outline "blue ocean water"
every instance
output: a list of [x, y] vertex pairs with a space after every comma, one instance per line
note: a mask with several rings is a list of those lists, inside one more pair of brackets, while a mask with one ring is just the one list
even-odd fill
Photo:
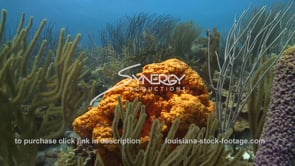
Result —
[[120, 18], [124, 16], [131, 16], [135, 14], [144, 12], [144, 13], [160, 15], [170, 15], [183, 21], [188, 21], [192, 20], [194, 24], [202, 27], [205, 29], [211, 29], [216, 26], [220, 32], [225, 33], [229, 30], [234, 20], [234, 18], [239, 16], [243, 11], [249, 7], [253, 8], [274, 3], [288, 3], [290, 0], [228, 0], [224, 1], [214, 0], [188, 0], [184, 1], [176, 0], [99, 0], [31, 0], [27, 1], [19, 0], [0, 0], [0, 8], [4, 8], [8, 10], [8, 14], [9, 26], [16, 27], [21, 13], [23, 12], [28, 16], [34, 16], [35, 20], [38, 23], [42, 18], [46, 18], [50, 23], [55, 25], [56, 28], [67, 27], [69, 32], [73, 34], [77, 33], [81, 33], [85, 36], [89, 34], [97, 34], [104, 28], [107, 23], [115, 23]]

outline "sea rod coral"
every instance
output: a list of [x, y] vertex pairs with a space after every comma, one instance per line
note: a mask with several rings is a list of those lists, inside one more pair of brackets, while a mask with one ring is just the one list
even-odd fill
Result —
[[[12, 39], [1, 39], [7, 31], [5, 27], [7, 10], [2, 10], [2, 15], [0, 25], [0, 119], [1, 123], [0, 128], [0, 165], [35, 165], [37, 153], [40, 145], [35, 143], [27, 145], [22, 144], [23, 140], [38, 140], [42, 139], [47, 140], [58, 138], [62, 135], [77, 112], [82, 111], [88, 106], [83, 103], [89, 99], [87, 85], [82, 79], [84, 76], [83, 69], [86, 59], [83, 53], [79, 54], [75, 59], [73, 56], [81, 35], [78, 33], [73, 41], [69, 36], [65, 39], [65, 29], [61, 29], [56, 51], [46, 51], [46, 39], [38, 43], [46, 20], [42, 20], [36, 31], [32, 31], [33, 23], [33, 18], [31, 17], [26, 26], [24, 13], [21, 17], [18, 28]], [[79, 89], [81, 93], [76, 93]], [[28, 37], [33, 34], [32, 38]], [[55, 57], [53, 60], [51, 56]]]
[[[245, 166], [250, 163], [240, 160], [244, 150], [239, 150], [235, 155], [230, 158], [228, 158], [230, 151], [223, 143], [207, 144], [193, 143], [174, 144], [164, 143], [163, 139], [169, 140], [178, 139], [176, 133], [180, 124], [180, 120], [177, 118], [172, 124], [167, 135], [163, 138], [162, 129], [163, 124], [158, 119], [153, 121], [149, 136], [150, 139], [145, 148], [141, 148], [142, 144], [117, 144], [117, 151], [107, 151], [107, 149], [99, 147], [98, 149], [93, 146], [93, 144], [83, 144], [79, 145], [73, 149], [60, 153], [56, 166], [61, 166], [66, 165], [70, 166], [83, 165], [97, 165], [102, 166], [106, 165], [131, 166], [153, 166], [164, 165], [183, 166], [210, 165], [227, 166], [232, 165]], [[114, 112], [114, 118], [112, 124], [112, 134], [116, 140], [130, 138], [135, 139], [139, 139], [143, 124], [147, 116], [144, 105], [137, 99], [131, 102], [126, 101], [125, 105], [126, 109], [123, 109], [123, 105], [119, 96], [118, 99], [118, 104]], [[226, 133], [220, 134], [216, 137], [215, 133], [217, 132], [218, 123], [214, 111], [209, 115], [206, 126], [201, 128], [192, 123], [186, 133], [185, 132], [184, 140], [208, 140], [214, 138], [217, 140], [228, 139], [232, 133], [232, 130], [228, 130]], [[95, 158], [92, 154], [97, 150], [98, 152]]]
[[[192, 123], [201, 126], [205, 126], [209, 115], [214, 109], [213, 102], [209, 100], [209, 96], [207, 88], [201, 78], [193, 69], [183, 62], [177, 59], [170, 59], [163, 62], [150, 64], [144, 66], [142, 72], [135, 75], [133, 79], [128, 78], [118, 82], [115, 86], [116, 88], [106, 93], [102, 99], [98, 106], [92, 108], [87, 112], [74, 120], [73, 125], [74, 130], [82, 137], [92, 138], [98, 141], [105, 138], [113, 138], [112, 131], [112, 123], [114, 116], [114, 112], [115, 108], [118, 104], [117, 97], [120, 95], [124, 108], [126, 101], [132, 101], [136, 98], [144, 104], [147, 116], [141, 132], [142, 141], [149, 140], [148, 136], [152, 125], [152, 122], [157, 119], [164, 123], [162, 130], [164, 135], [167, 133], [173, 122], [176, 118], [179, 118], [180, 122], [178, 133], [182, 137]], [[128, 85], [124, 85], [127, 81]], [[171, 85], [173, 81], [175, 84]], [[150, 80], [149, 78], [154, 78]]]
[[271, 102], [270, 108], [266, 118], [266, 122], [264, 128], [261, 138], [266, 141], [259, 146], [255, 160], [255, 165], [282, 165], [287, 166], [295, 164], [295, 46], [294, 46], [286, 50], [278, 62], [274, 74], [274, 79], [272, 91]]

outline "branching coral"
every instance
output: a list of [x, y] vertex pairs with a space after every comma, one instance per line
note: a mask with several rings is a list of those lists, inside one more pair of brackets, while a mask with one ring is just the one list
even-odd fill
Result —
[[[146, 107], [147, 118], [143, 125], [143, 129], [141, 132], [141, 137], [144, 138], [149, 135], [152, 124], [155, 119], [158, 119], [164, 123], [162, 130], [166, 135], [173, 122], [176, 118], [180, 118], [180, 124], [178, 132], [179, 136], [184, 134], [192, 123], [201, 126], [205, 126], [209, 115], [214, 109], [213, 102], [209, 100], [208, 92], [206, 87], [200, 76], [185, 63], [177, 59], [170, 59], [160, 63], [155, 63], [144, 66], [142, 72], [137, 74], [135, 79], [125, 79], [116, 84], [114, 87], [117, 87], [106, 93], [98, 106], [91, 109], [83, 115], [75, 119], [73, 123], [74, 130], [82, 137], [86, 137], [100, 140], [103, 138], [113, 138], [111, 125], [114, 117], [114, 110], [117, 104], [117, 97], [120, 95], [124, 106], [127, 101], [132, 101], [137, 97]], [[150, 78], [153, 77], [152, 81], [144, 78]], [[168, 76], [171, 76], [169, 83]]]
[[[240, 161], [242, 151], [239, 151], [232, 160], [227, 159], [227, 156], [230, 152], [226, 150], [224, 145], [220, 143], [214, 144], [202, 144], [198, 143], [194, 144], [190, 143], [191, 144], [180, 143], [170, 144], [169, 141], [177, 138], [177, 131], [180, 125], [180, 120], [176, 118], [164, 139], [162, 132], [163, 124], [159, 120], [155, 120], [152, 125], [149, 135], [150, 140], [144, 148], [137, 144], [118, 144], [116, 151], [111, 152], [100, 146], [96, 159], [96, 165], [124, 165], [133, 166], [140, 165], [144, 166], [161, 165], [185, 165], [190, 166], [200, 165], [204, 166], [209, 165], [246, 165], [246, 163]], [[142, 129], [144, 121], [147, 116], [145, 112], [145, 106], [137, 100], [130, 102], [126, 101], [126, 111], [119, 97], [119, 103], [116, 107], [112, 128], [113, 134], [115, 139], [140, 139], [140, 133]], [[228, 139], [232, 131], [230, 130], [223, 134], [215, 138], [214, 134], [217, 129], [217, 121], [214, 115], [211, 114], [207, 122], [207, 128], [200, 128], [194, 124], [191, 124], [187, 132], [185, 133], [184, 140], [202, 140], [217, 139], [215, 140]], [[164, 141], [165, 138], [167, 142]]]
[[[41, 43], [40, 47], [37, 47], [37, 42], [46, 21], [44, 19], [31, 39], [28, 37], [34, 20], [30, 18], [28, 25], [24, 28], [24, 15], [22, 15], [17, 31], [13, 39], [1, 46], [0, 53], [0, 119], [1, 123], [0, 134], [0, 165], [34, 165], [38, 144], [24, 145], [22, 141], [25, 139], [37, 139], [42, 138], [46, 139], [58, 137], [62, 135], [65, 129], [75, 116], [77, 112], [85, 109], [84, 101], [89, 99], [88, 86], [81, 79], [84, 73], [81, 72], [86, 58], [81, 53], [77, 58], [73, 59], [72, 57], [81, 35], [77, 35], [72, 42], [70, 36], [64, 39], [64, 29], [61, 30], [57, 49], [55, 53], [51, 51], [47, 52], [44, 51], [46, 40]], [[0, 30], [0, 37], [4, 32], [6, 10], [2, 10], [2, 16]], [[55, 55], [55, 61], [50, 60], [51, 55]]]
[[[250, 97], [252, 93], [269, 70], [271, 70], [273, 65], [275, 64], [292, 37], [294, 36], [295, 31], [288, 29], [294, 29], [293, 17], [289, 17], [287, 20], [288, 24], [277, 33], [275, 30], [280, 25], [284, 25], [283, 21], [285, 17], [291, 9], [295, 1], [292, 0], [287, 7], [275, 13], [274, 19], [270, 19], [270, 15], [272, 12], [266, 10], [266, 7], [262, 7], [251, 19], [246, 21], [246, 26], [244, 25], [245, 17], [247, 14], [247, 10], [243, 12], [240, 18], [233, 25], [227, 37], [224, 51], [223, 58], [217, 56], [218, 68], [219, 69], [217, 82], [213, 83], [211, 76], [211, 69], [210, 64], [211, 60], [211, 56], [208, 56], [208, 67], [210, 82], [215, 93], [215, 106], [219, 123], [220, 132], [223, 132], [232, 127], [239, 114], [243, 109]], [[261, 62], [274, 45], [275, 43], [281, 41], [278, 55], [258, 77], [256, 82], [251, 84], [250, 88], [248, 86], [256, 72], [261, 66]], [[222, 93], [223, 89], [227, 89], [229, 93], [227, 95], [225, 104], [223, 101]], [[259, 28], [259, 32], [252, 34], [256, 29], [258, 24], [263, 25]], [[259, 19], [265, 14], [268, 18], [264, 20]], [[246, 36], [245, 40], [242, 39]], [[268, 41], [272, 41], [269, 44]], [[221, 63], [221, 59], [224, 61]]]
[[183, 23], [178, 24], [174, 29], [171, 34], [171, 38], [172, 40], [170, 41], [171, 45], [172, 48], [176, 50], [175, 51], [176, 56], [178, 56], [189, 53], [191, 51], [191, 47], [193, 42], [196, 38], [200, 36], [202, 29], [199, 27], [195, 27], [192, 21], [191, 22]]
[[275, 69], [270, 108], [269, 109], [261, 138], [261, 139], [265, 140], [265, 143], [261, 144], [258, 149], [255, 160], [256, 165], [295, 165], [295, 157], [294, 159], [295, 150], [295, 95], [295, 45], [285, 51], [278, 63]]
[[150, 42], [146, 35], [151, 36], [156, 39], [155, 44], [159, 47], [166, 47], [170, 38], [171, 33], [176, 24], [176, 19], [172, 17], [168, 16], [161, 16], [163, 15], [157, 16], [150, 15], [143, 13], [135, 15], [121, 18], [116, 25], [109, 24], [106, 26], [106, 30], [101, 33], [101, 41], [104, 46], [111, 45], [117, 53], [122, 53], [123, 49], [126, 48], [130, 49], [130, 53], [133, 55], [139, 54], [143, 50], [141, 49], [147, 50], [151, 43]]
[[[104, 84], [113, 83], [118, 76], [108, 72], [113, 70], [117, 71], [121, 69], [119, 67], [132, 65], [139, 62], [143, 65], [156, 62], [160, 62], [166, 59], [173, 58], [181, 59], [187, 63], [195, 65], [200, 57], [198, 56], [192, 55], [191, 46], [196, 38], [200, 37], [201, 29], [200, 27], [196, 27], [192, 22], [178, 23], [175, 18], [161, 15], [157, 16], [141, 13], [136, 15], [119, 19], [117, 24], [112, 25], [112, 24], [107, 25], [101, 36], [101, 42], [103, 45], [102, 49], [91, 50], [91, 57], [96, 57], [92, 59], [97, 59], [95, 65], [98, 66], [97, 74], [102, 73], [102, 81]], [[110, 74], [104, 77], [105, 73], [109, 73]], [[101, 59], [103, 59], [104, 63], [101, 63]], [[118, 79], [114, 82], [120, 81]], [[94, 55], [93, 52], [97, 52]]]
[[[208, 39], [207, 44], [207, 48], [205, 49], [200, 49], [201, 53], [201, 55], [205, 56], [205, 63], [202, 63], [201, 66], [202, 73], [204, 74], [203, 78], [207, 81], [209, 81], [209, 75], [206, 73], [209, 73], [210, 75], [214, 75], [219, 66], [217, 58], [217, 54], [220, 50], [218, 49], [220, 49], [219, 45], [220, 45], [221, 36], [216, 27], [214, 27], [211, 34], [209, 30], [206, 31], [206, 34]], [[209, 71], [208, 69], [208, 65], [210, 65], [210, 69]], [[210, 70], [210, 73], [209, 72]]]
[[[259, 34], [266, 24], [272, 24], [273, 21], [279, 16], [278, 13], [282, 12], [282, 10], [286, 9], [287, 3], [280, 3], [278, 2], [273, 4], [267, 7], [270, 12], [261, 14], [259, 8], [255, 8], [251, 9], [242, 22], [242, 26], [247, 26], [251, 21], [250, 25], [251, 23], [253, 27], [251, 34], [251, 36], [258, 36], [255, 38], [256, 37], [251, 37], [250, 41], [248, 42], [253, 43], [259, 43], [259, 44], [255, 44], [253, 50], [251, 51], [252, 53], [252, 61], [251, 63], [255, 62], [255, 57], [258, 53], [259, 55], [260, 48], [260, 43], [264, 43], [264, 45], [272, 45], [272, 46], [268, 51], [268, 53], [274, 53], [278, 54], [281, 50], [285, 42], [285, 39], [293, 36], [293, 38], [295, 37], [293, 33], [290, 37], [290, 33], [285, 34], [283, 35], [287, 35], [281, 38], [278, 40], [276, 39], [282, 31], [288, 31], [292, 33], [294, 26], [295, 22], [294, 19], [295, 15], [294, 14], [295, 7], [294, 5], [288, 10], [284, 10], [288, 12], [280, 19], [280, 23], [273, 26], [273, 33], [269, 34], [269, 37], [266, 39], [259, 35]], [[247, 34], [243, 35], [241, 40], [246, 42], [248, 40], [249, 36], [248, 37]], [[257, 16], [258, 14], [259, 16], [258, 20], [257, 18], [257, 23], [255, 22], [251, 22], [252, 18]], [[289, 0], [292, 1], [294, 0]]]

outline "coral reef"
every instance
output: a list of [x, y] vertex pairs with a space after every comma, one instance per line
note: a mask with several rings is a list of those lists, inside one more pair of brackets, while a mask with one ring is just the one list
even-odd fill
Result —
[[279, 60], [276, 66], [274, 74], [274, 79], [272, 91], [270, 107], [267, 115], [261, 139], [265, 140], [265, 143], [261, 144], [258, 149], [255, 160], [255, 165], [294, 165], [295, 163], [295, 156], [294, 158], [295, 150], [295, 126], [295, 83], [295, 46], [287, 49]]
[[[161, 123], [157, 118], [152, 124], [149, 135], [150, 140], [144, 148], [139, 144], [118, 144], [115, 151], [109, 151], [102, 146], [99, 146], [98, 152], [96, 158], [95, 165], [125, 165], [132, 166], [141, 165], [145, 166], [160, 165], [176, 165], [174, 166], [183, 165], [191, 166], [198, 165], [237, 165], [242, 166], [247, 165], [250, 163], [240, 160], [243, 153], [240, 149], [232, 158], [228, 158], [228, 156], [231, 152], [225, 148], [224, 144], [220, 143], [212, 144], [188, 143], [169, 143], [169, 140], [177, 140], [177, 134], [180, 124], [180, 120], [175, 118], [166, 136], [163, 135], [162, 130], [164, 123]], [[118, 104], [116, 107], [112, 124], [112, 133], [115, 139], [140, 139], [140, 133], [144, 125], [143, 124], [147, 116], [144, 105], [136, 99], [131, 102], [127, 101], [125, 107], [122, 102], [119, 96], [118, 98]], [[221, 134], [217, 137], [213, 136], [217, 129], [217, 120], [213, 111], [208, 118], [207, 127], [200, 128], [194, 124], [191, 124], [183, 139], [179, 139], [179, 141], [196, 140], [209, 140], [216, 139], [214, 140], [228, 139], [233, 130], [229, 130], [223, 134]], [[74, 163], [71, 165], [78, 165], [78, 160], [72, 157], [65, 163]], [[70, 152], [72, 154], [61, 154], [65, 156], [70, 155], [75, 155]]]
[[[253, 44], [254, 47], [252, 51], [251, 58], [251, 62], [249, 63], [253, 63], [255, 62], [255, 58], [259, 51], [260, 44], [257, 44], [262, 42], [266, 45], [271, 45], [272, 43], [272, 47], [266, 52], [269, 53], [274, 53], [278, 54], [282, 51], [283, 43], [286, 41], [285, 38], [281, 38], [278, 40], [275, 38], [283, 31], [285, 27], [287, 31], [291, 32], [290, 37], [294, 40], [295, 36], [293, 32], [295, 20], [294, 19], [294, 12], [295, 8], [293, 0], [288, 1], [291, 4], [285, 3], [272, 3], [274, 4], [268, 6], [270, 12], [266, 13], [260, 13], [261, 9], [256, 7], [252, 9], [249, 9], [249, 11], [245, 18], [246, 19], [241, 22], [242, 26], [246, 26], [250, 22], [252, 18], [257, 16], [258, 14], [259, 16], [258, 20], [257, 18], [257, 23], [252, 23], [254, 26], [252, 32], [251, 30], [251, 34], [252, 36], [256, 36], [258, 35], [258, 38], [251, 37], [250, 41], [248, 42], [252, 43], [258, 43], [254, 45]], [[264, 27], [265, 23], [269, 24], [278, 17], [277, 13], [281, 13], [284, 11], [284, 18], [283, 16], [280, 20], [280, 24], [275, 24], [273, 28], [272, 32], [267, 39], [262, 38], [257, 34], [261, 33], [261, 31]], [[242, 36], [242, 41], [244, 42], [249, 38], [246, 34]], [[292, 43], [292, 39], [291, 40]]]
[[191, 47], [193, 43], [193, 41], [199, 37], [202, 31], [202, 28], [198, 27], [199, 28], [195, 27], [192, 21], [184, 23], [182, 23], [178, 24], [174, 29], [171, 35], [171, 39], [173, 39], [169, 42], [171, 43], [171, 47], [175, 50], [175, 55], [181, 57], [183, 57], [183, 55], [187, 54], [191, 51]]
[[[267, 112], [268, 112], [270, 100], [272, 84], [273, 80], [273, 69], [270, 69], [262, 79], [259, 84], [256, 88], [252, 93], [247, 103], [247, 108], [248, 118], [251, 136], [252, 139], [259, 139], [261, 135], [265, 121]], [[275, 55], [271, 57], [264, 57], [261, 65], [257, 71], [255, 73], [248, 86], [248, 91], [250, 91], [252, 86], [258, 81], [259, 76], [263, 74], [263, 73], [275, 60], [277, 55]], [[256, 151], [258, 146], [257, 144], [253, 144], [254, 150], [254, 154]]]
[[[205, 58], [201, 61], [204, 63], [201, 63], [201, 67], [200, 67], [203, 74], [202, 77], [203, 78], [207, 81], [209, 82], [210, 79], [208, 73], [211, 75], [214, 75], [214, 71], [215, 73], [218, 69], [219, 64], [218, 63], [218, 59], [217, 54], [220, 50], [220, 44], [221, 36], [216, 27], [214, 27], [212, 31], [212, 33], [208, 30], [207, 29], [206, 33], [208, 40], [205, 48], [198, 49], [199, 56]], [[200, 40], [200, 43], [204, 43], [204, 41]]]
[[[178, 132], [179, 136], [183, 136], [191, 124], [195, 124], [199, 126], [206, 126], [207, 120], [209, 115], [214, 109], [213, 102], [209, 100], [209, 95], [206, 87], [200, 76], [185, 63], [177, 59], [170, 59], [163, 62], [151, 64], [144, 66], [142, 72], [137, 74], [135, 78], [132, 79], [128, 78], [117, 83], [114, 87], [117, 87], [106, 93], [97, 107], [92, 108], [87, 112], [74, 120], [73, 125], [74, 130], [82, 137], [92, 138], [98, 140], [105, 138], [113, 138], [112, 131], [112, 123], [114, 116], [114, 111], [117, 104], [118, 104], [117, 97], [121, 96], [123, 105], [125, 106], [126, 101], [132, 101], [137, 98], [146, 106], [145, 111], [146, 109], [147, 118], [143, 125], [143, 129], [141, 132], [142, 141], [147, 140], [153, 121], [157, 119], [164, 123], [162, 130], [166, 135], [173, 122], [176, 118], [180, 119], [179, 129]], [[148, 79], [153, 77], [152, 81]], [[167, 79], [168, 75], [172, 77], [168, 78]], [[157, 78], [154, 76], [161, 76]]]
[[[165, 48], [167, 47], [170, 41], [171, 35], [175, 28], [177, 24], [177, 20], [170, 16], [161, 15], [157, 16], [144, 13], [140, 13], [135, 15], [131, 16], [124, 17], [119, 19], [116, 24], [108, 24], [105, 29], [101, 34], [101, 41], [104, 47], [110, 45], [112, 46], [116, 53], [122, 54], [123, 50], [127, 48], [132, 55], [136, 55], [141, 54], [146, 51], [156, 50], [156, 47]], [[135, 58], [141, 58], [139, 55]]]
[[57, 157], [57, 161], [55, 162], [55, 166], [65, 166], [63, 165], [70, 166], [83, 166], [94, 165], [96, 155], [96, 151], [94, 147], [94, 145], [88, 144], [73, 144], [74, 147], [66, 147], [59, 153]]
[[[103, 47], [101, 48], [95, 45], [94, 40], [90, 45], [95, 46], [86, 50], [88, 54], [89, 60], [88, 64], [93, 68], [93, 76], [98, 82], [104, 84], [107, 88], [112, 87], [113, 83], [117, 82], [121, 80], [116, 73], [118, 71], [126, 66], [130, 66], [139, 62], [143, 65], [162, 61], [171, 58], [176, 58], [182, 60], [194, 68], [204, 78], [207, 74], [202, 74], [199, 66], [201, 66], [205, 62], [206, 53], [202, 51], [199, 51], [200, 54], [196, 54], [192, 50], [192, 45], [197, 39], [202, 38], [206, 46], [207, 40], [201, 37], [202, 28], [197, 26], [191, 21], [178, 23], [177, 19], [170, 16], [160, 15], [158, 16], [141, 13], [133, 16], [124, 17], [119, 19], [116, 24], [108, 24], [103, 32], [102, 32], [100, 41]], [[90, 38], [94, 38], [92, 35]], [[203, 61], [199, 59], [205, 59]], [[136, 73], [141, 71], [138, 70]]]
[[[24, 140], [49, 139], [60, 137], [73, 119], [77, 112], [85, 110], [87, 106], [84, 102], [89, 100], [88, 85], [81, 80], [84, 74], [82, 69], [85, 61], [84, 53], [79, 54], [77, 58], [72, 58], [81, 35], [79, 33], [72, 42], [69, 35], [65, 40], [64, 29], [60, 30], [60, 35], [56, 52], [50, 51], [46, 52], [45, 48], [47, 41], [38, 42], [42, 30], [45, 24], [46, 20], [42, 20], [37, 31], [32, 33], [32, 38], [30, 38], [34, 18], [30, 18], [27, 26], [24, 26], [25, 17], [23, 13], [18, 28], [14, 36], [11, 40], [6, 42], [1, 39], [0, 56], [0, 119], [1, 123], [0, 132], [0, 165], [35, 165], [38, 143], [30, 143], [24, 146]], [[4, 35], [6, 15], [6, 10], [2, 10], [2, 15], [0, 27], [0, 37]], [[55, 56], [53, 61], [51, 56]]]
[[[213, 82], [212, 76], [210, 71], [212, 68], [210, 64], [211, 60], [211, 55], [208, 56], [208, 62], [209, 78], [211, 86], [214, 91], [216, 113], [219, 124], [219, 132], [222, 133], [233, 126], [240, 113], [244, 108], [252, 94], [256, 89], [256, 88], [266, 75], [267, 73], [277, 61], [295, 33], [292, 29], [294, 29], [294, 21], [293, 17], [288, 17], [286, 21], [285, 18], [292, 8], [294, 1], [291, 1], [286, 7], [274, 13], [271, 11], [267, 10], [265, 6], [260, 8], [253, 17], [247, 20], [248, 10], [245, 10], [239, 19], [235, 21], [227, 36], [223, 54], [219, 55], [217, 53], [218, 70], [219, 68], [217, 83]], [[263, 58], [270, 55], [273, 47], [276, 47], [274, 43], [279, 43], [278, 54], [272, 62], [259, 74], [257, 78], [254, 78], [255, 74], [261, 67]], [[224, 88], [229, 91], [224, 103], [222, 94]], [[267, 16], [267, 19], [261, 19], [262, 15]], [[283, 23], [287, 23], [286, 27], [282, 27], [277, 25], [286, 25]], [[254, 83], [250, 83], [253, 79], [258, 80]], [[271, 19], [270, 15], [275, 15], [274, 19]], [[276, 32], [276, 28], [280, 28], [279, 33]], [[256, 27], [260, 27], [257, 31]]]

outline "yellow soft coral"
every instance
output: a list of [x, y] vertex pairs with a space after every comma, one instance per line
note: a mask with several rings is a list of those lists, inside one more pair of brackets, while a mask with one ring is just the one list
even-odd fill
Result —
[[133, 79], [125, 79], [119, 82], [115, 86], [117, 87], [105, 94], [98, 106], [91, 109], [83, 115], [75, 119], [73, 123], [74, 130], [82, 137], [86, 137], [98, 140], [104, 138], [112, 139], [112, 135], [111, 126], [115, 108], [118, 103], [117, 97], [121, 96], [123, 106], [128, 101], [133, 101], [136, 97], [145, 105], [147, 116], [141, 135], [146, 141], [149, 134], [152, 123], [156, 118], [165, 123], [163, 130], [164, 135], [169, 129], [174, 119], [179, 118], [180, 122], [179, 133], [184, 133], [188, 128], [190, 124], [194, 123], [200, 126], [205, 126], [209, 113], [214, 110], [213, 102], [209, 100], [207, 88], [199, 75], [190, 67], [185, 63], [177, 59], [170, 59], [163, 62], [150, 64], [144, 66], [142, 72], [137, 74], [136, 77], [139, 80]]

